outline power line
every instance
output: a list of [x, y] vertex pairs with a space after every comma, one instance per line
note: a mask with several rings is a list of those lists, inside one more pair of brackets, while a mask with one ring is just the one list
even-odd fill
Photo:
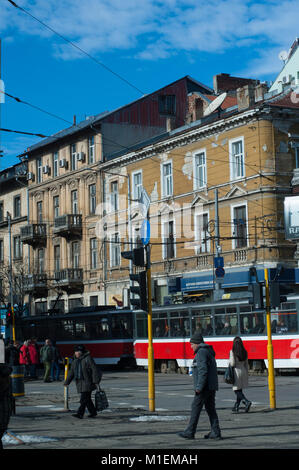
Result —
[[81, 53], [85, 55], [93, 61], [121, 80], [139, 93], [143, 95], [146, 94], [133, 84], [118, 73], [113, 70], [102, 62], [97, 59], [70, 40], [58, 32], [38, 18], [36, 17], [28, 11], [18, 5], [12, 0], [8, 0], [9, 3], [32, 18], [46, 28], [62, 39], [73, 47], [80, 51]]
[[43, 138], [48, 137], [48, 136], [38, 133], [32, 133], [24, 131], [13, 130], [4, 128], [0, 128], [0, 131], [8, 132], [13, 133], [23, 134], [26, 135], [35, 136]]

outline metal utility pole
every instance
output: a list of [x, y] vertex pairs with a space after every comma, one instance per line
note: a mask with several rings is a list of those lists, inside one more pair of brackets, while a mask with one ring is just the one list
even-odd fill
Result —
[[152, 338], [153, 337], [152, 330], [152, 304], [151, 281], [151, 271], [150, 248], [149, 243], [146, 247], [147, 259], [147, 264], [146, 268], [147, 276], [148, 303], [148, 379], [149, 411], [155, 411], [155, 392], [154, 369], [154, 356]]
[[268, 383], [269, 389], [270, 409], [276, 409], [275, 379], [274, 364], [273, 353], [273, 349], [271, 327], [271, 309], [270, 302], [269, 281], [269, 277], [268, 270], [266, 267], [264, 270], [265, 283], [266, 299], [266, 314], [267, 330], [268, 342], [267, 347], [268, 369]]

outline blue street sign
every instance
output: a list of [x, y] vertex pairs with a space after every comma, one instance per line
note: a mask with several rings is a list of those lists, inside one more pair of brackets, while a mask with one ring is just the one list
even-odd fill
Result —
[[214, 267], [216, 268], [220, 267], [223, 268], [224, 266], [224, 257], [218, 256], [219, 257], [214, 257]]
[[223, 267], [217, 267], [215, 270], [215, 275], [217, 278], [221, 278], [224, 277], [225, 273], [225, 271]]
[[141, 239], [142, 243], [144, 246], [148, 244], [150, 240], [150, 223], [148, 219], [144, 219], [141, 228]]

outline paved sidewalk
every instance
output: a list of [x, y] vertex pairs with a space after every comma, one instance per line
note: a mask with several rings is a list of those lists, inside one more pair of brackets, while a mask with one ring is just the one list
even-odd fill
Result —
[[[181, 450], [194, 449], [299, 449], [299, 395], [297, 402], [284, 402], [284, 405], [272, 411], [259, 405], [253, 405], [249, 413], [241, 411], [237, 414], [231, 413], [231, 403], [217, 408], [223, 437], [221, 441], [204, 440], [203, 435], [209, 431], [209, 422], [205, 410], [201, 415], [195, 440], [184, 440], [176, 434], [185, 428], [189, 417], [191, 403], [181, 403], [176, 411], [156, 411], [151, 413], [145, 408], [136, 409], [116, 406], [119, 401], [119, 395], [114, 388], [105, 387], [110, 401], [110, 407], [93, 419], [86, 417], [81, 421], [72, 416], [78, 405], [78, 396], [74, 388], [69, 387], [69, 407], [72, 411], [64, 411], [63, 394], [55, 392], [31, 393], [17, 399], [16, 415], [11, 417], [9, 431], [17, 436], [28, 437], [29, 443], [15, 445], [4, 442], [4, 449], [100, 449], [104, 450], [123, 449], [157, 449]], [[38, 441], [33, 441], [34, 436]]]

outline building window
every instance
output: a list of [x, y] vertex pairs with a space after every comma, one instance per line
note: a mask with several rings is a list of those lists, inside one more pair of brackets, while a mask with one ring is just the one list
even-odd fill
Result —
[[176, 96], [174, 95], [159, 95], [158, 100], [159, 109], [159, 113], [165, 115], [175, 115], [176, 113]]
[[110, 266], [112, 267], [116, 267], [120, 266], [120, 244], [119, 233], [116, 233], [111, 236], [110, 243]]
[[143, 172], [139, 171], [135, 173], [134, 172], [132, 176], [133, 182], [132, 181], [133, 191], [133, 195], [132, 193], [133, 198], [135, 201], [139, 201], [141, 197], [142, 191], [142, 173]]
[[71, 198], [72, 214], [78, 214], [78, 192], [79, 191], [75, 190], [71, 192]]
[[95, 214], [96, 210], [96, 184], [93, 184], [89, 186], [89, 210], [90, 214]]
[[60, 245], [56, 245], [55, 247], [54, 245], [54, 268], [55, 272], [61, 271], [60, 270]]
[[90, 238], [90, 265], [91, 269], [96, 269], [97, 267], [97, 240], [96, 238], [92, 238], [91, 240]]
[[59, 165], [58, 152], [54, 152], [53, 157], [53, 177], [57, 177], [59, 174]]
[[18, 259], [22, 258], [22, 245], [21, 241], [20, 236], [14, 236], [13, 239], [13, 251], [14, 259]]
[[235, 248], [239, 248], [246, 247], [247, 245], [247, 226], [246, 207], [244, 204], [243, 206], [235, 207], [233, 209], [233, 234], [234, 240], [233, 247]]
[[3, 222], [4, 218], [4, 204], [1, 200], [0, 205], [0, 222]]
[[38, 254], [37, 252], [38, 258], [38, 266], [37, 264], [38, 273], [40, 274], [44, 272], [44, 267], [45, 269], [44, 262], [44, 257], [45, 251], [42, 247], [41, 249], [38, 249]]
[[71, 246], [72, 254], [72, 267], [75, 268], [79, 268], [80, 256], [80, 249], [79, 242], [75, 241], [77, 242], [73, 242]]
[[37, 202], [37, 223], [42, 223], [43, 219], [43, 206], [42, 201], [38, 201], [40, 202]]
[[118, 195], [119, 197], [118, 190], [118, 182], [116, 181], [114, 182], [112, 182], [110, 188], [110, 195], [111, 211], [117, 211], [118, 209]]
[[0, 239], [0, 262], [3, 263], [4, 261], [4, 243], [3, 239]]
[[42, 181], [42, 160], [40, 156], [38, 159], [37, 157], [36, 164], [37, 181], [37, 183], [43, 182]]
[[168, 259], [175, 258], [175, 246], [174, 225], [174, 221], [168, 221], [163, 224], [163, 232], [164, 232], [162, 237], [163, 241], [163, 259]]
[[206, 186], [207, 182], [207, 177], [206, 158], [206, 154], [205, 150], [195, 154], [194, 157], [194, 189], [198, 189], [203, 187]]
[[71, 170], [76, 170], [77, 168], [77, 159], [76, 144], [72, 144], [71, 147]]
[[230, 171], [231, 181], [236, 179], [245, 177], [245, 171], [244, 148], [244, 138], [240, 138], [229, 141], [230, 155]]
[[94, 136], [90, 136], [88, 140], [88, 160], [89, 164], [91, 164], [95, 162], [95, 138]]
[[172, 169], [172, 162], [169, 162], [162, 165], [162, 197], [165, 197], [172, 196], [173, 192], [173, 188]]
[[15, 196], [14, 199], [14, 218], [22, 217], [21, 216], [21, 197], [19, 196]]
[[59, 196], [54, 196], [53, 199], [53, 204], [54, 218], [57, 218], [59, 215]]
[[204, 214], [196, 215], [195, 224], [195, 233], [196, 241], [198, 242], [198, 246], [196, 246], [196, 253], [198, 254], [202, 253], [206, 253], [210, 251], [210, 245], [208, 229], [209, 218], [209, 214], [207, 213], [202, 213]]

